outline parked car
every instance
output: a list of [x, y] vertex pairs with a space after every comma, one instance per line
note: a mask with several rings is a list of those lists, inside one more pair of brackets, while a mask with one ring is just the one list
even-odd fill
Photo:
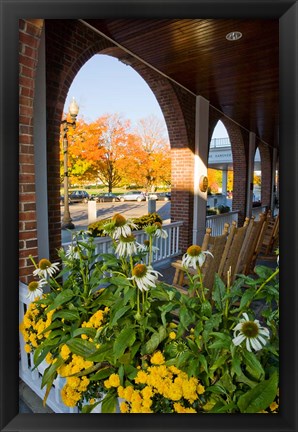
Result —
[[171, 199], [171, 192], [162, 192], [158, 194], [158, 199], [161, 200], [166, 201], [170, 201]]
[[122, 202], [127, 201], [139, 201], [137, 202], [145, 201], [146, 199], [146, 197], [144, 193], [140, 191], [131, 191], [119, 196], [119, 200]]
[[87, 203], [89, 199], [89, 195], [86, 191], [82, 190], [75, 190], [69, 194], [69, 199], [70, 203]]
[[148, 193], [147, 195], [148, 199], [158, 200], [159, 199], [159, 195], [156, 193]]
[[120, 201], [119, 197], [113, 193], [111, 192], [107, 192], [109, 193], [101, 193], [95, 196], [94, 198], [96, 202], [113, 202]]

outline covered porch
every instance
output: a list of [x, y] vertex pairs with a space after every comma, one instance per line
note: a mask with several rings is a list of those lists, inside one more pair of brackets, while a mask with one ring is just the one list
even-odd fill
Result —
[[[175, 270], [170, 263], [183, 255], [191, 243], [201, 244], [207, 227], [212, 227], [212, 234], [219, 236], [222, 231], [221, 218], [206, 218], [207, 193], [201, 182], [207, 174], [207, 162], [212, 132], [218, 119], [222, 120], [229, 133], [235, 165], [234, 189], [234, 203], [236, 211], [229, 216], [237, 220], [238, 228], [244, 224], [245, 219], [254, 215], [252, 191], [253, 162], [256, 148], [260, 150], [262, 170], [264, 174], [262, 185], [262, 206], [256, 211], [274, 210], [274, 195], [278, 187], [276, 174], [282, 161], [286, 170], [295, 167], [292, 159], [287, 166], [280, 157], [280, 146], [285, 146], [289, 155], [294, 155], [296, 123], [295, 115], [297, 102], [285, 82], [293, 54], [283, 54], [286, 64], [281, 69], [283, 97], [281, 101], [283, 110], [291, 100], [294, 108], [287, 116], [283, 115], [280, 126], [278, 113], [279, 87], [278, 61], [280, 41], [287, 45], [287, 29], [293, 21], [286, 6], [282, 20], [279, 13], [266, 16], [268, 26], [261, 26], [259, 20], [228, 19], [181, 19], [143, 20], [139, 29], [140, 19], [20, 19], [19, 26], [20, 58], [19, 92], [20, 96], [19, 153], [20, 168], [19, 175], [19, 303], [21, 320], [28, 304], [25, 294], [28, 285], [32, 280], [33, 265], [30, 256], [37, 260], [45, 256], [53, 262], [57, 259], [57, 248], [64, 246], [62, 241], [59, 196], [60, 187], [59, 168], [59, 134], [65, 99], [71, 82], [82, 65], [94, 54], [103, 52], [132, 62], [134, 68], [144, 77], [155, 93], [164, 113], [170, 135], [173, 166], [172, 190], [171, 243], [177, 246], [156, 259], [165, 269], [165, 276], [170, 284]], [[249, 36], [243, 49], [224, 48], [222, 38], [236, 28]], [[43, 369], [32, 371], [33, 357], [22, 355], [21, 367], [35, 390], [39, 385]], [[59, 397], [60, 384], [55, 382], [48, 405], [56, 412], [77, 412], [61, 408]], [[295, 208], [288, 220], [288, 235], [296, 220]], [[293, 245], [284, 251], [284, 262], [293, 249]], [[298, 75], [294, 73], [290, 81], [296, 83]], [[5, 265], [10, 257], [9, 253], [2, 259]], [[290, 187], [293, 183], [285, 177], [285, 184]], [[254, 68], [247, 68], [247, 57]], [[287, 306], [289, 313], [293, 308], [294, 302]], [[10, 303], [5, 292], [5, 304]], [[280, 201], [285, 203], [285, 197], [280, 197]], [[212, 59], [218, 59], [216, 67]]]

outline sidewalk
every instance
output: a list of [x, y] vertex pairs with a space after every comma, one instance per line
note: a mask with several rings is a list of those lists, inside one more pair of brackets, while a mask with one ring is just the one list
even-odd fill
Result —
[[53, 413], [53, 411], [47, 406], [44, 407], [42, 401], [39, 396], [28, 387], [26, 383], [19, 379], [19, 413], [26, 413], [30, 414], [35, 413]]

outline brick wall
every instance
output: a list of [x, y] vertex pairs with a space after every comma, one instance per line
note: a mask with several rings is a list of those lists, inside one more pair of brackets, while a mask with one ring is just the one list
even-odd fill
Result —
[[32, 277], [32, 272], [34, 268], [29, 257], [30, 253], [36, 260], [38, 255], [37, 250], [36, 198], [35, 191], [34, 143], [33, 140], [33, 114], [34, 92], [35, 86], [34, 82], [38, 58], [38, 51], [43, 24], [43, 20], [20, 20], [19, 23], [19, 274], [21, 282], [28, 283]]

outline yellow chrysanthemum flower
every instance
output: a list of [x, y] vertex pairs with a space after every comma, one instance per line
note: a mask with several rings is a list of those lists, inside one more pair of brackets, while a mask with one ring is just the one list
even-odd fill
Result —
[[197, 392], [199, 395], [204, 393], [205, 391], [205, 387], [203, 386], [204, 385], [198, 384], [197, 388]]
[[120, 405], [120, 412], [123, 413], [129, 413], [129, 406], [126, 402], [122, 402]]
[[275, 411], [279, 406], [275, 401], [271, 403], [269, 407], [271, 411]]
[[69, 348], [65, 343], [61, 348], [60, 352], [61, 356], [64, 360], [67, 360], [68, 359], [71, 352]]
[[31, 348], [30, 345], [26, 344], [25, 343], [24, 349], [26, 353], [30, 353], [31, 352]]
[[176, 339], [176, 333], [172, 331], [172, 332], [169, 333], [169, 338], [172, 340]]
[[111, 386], [112, 387], [116, 387], [120, 386], [120, 378], [118, 374], [111, 374], [109, 378], [109, 382]]
[[141, 370], [140, 371], [139, 370], [135, 379], [134, 378], [135, 383], [140, 384], [146, 384], [147, 380], [147, 373], [145, 371]]

